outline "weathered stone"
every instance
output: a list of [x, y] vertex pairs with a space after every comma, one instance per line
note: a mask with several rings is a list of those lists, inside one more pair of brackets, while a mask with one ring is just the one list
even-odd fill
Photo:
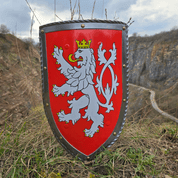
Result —
[[129, 40], [129, 77], [129, 82], [132, 83], [150, 88], [150, 87], [155, 88], [165, 89], [171, 86], [178, 81], [178, 38], [174, 38], [178, 36], [178, 29], [177, 31], [173, 31], [161, 33], [150, 37], [130, 37]]

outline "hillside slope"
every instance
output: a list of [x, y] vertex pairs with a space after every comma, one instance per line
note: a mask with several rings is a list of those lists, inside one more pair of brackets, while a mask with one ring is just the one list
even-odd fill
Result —
[[[129, 85], [129, 98], [128, 113], [125, 125], [119, 138], [111, 148], [107, 149], [96, 157], [95, 161], [85, 162], [84, 163], [68, 154], [57, 141], [54, 136], [46, 118], [41, 99], [41, 79], [40, 64], [39, 60], [40, 56], [37, 49], [29, 43], [21, 40], [10, 34], [4, 35], [0, 34], [0, 127], [0, 177], [46, 177], [50, 178], [55, 177], [75, 177], [133, 177], [150, 178], [157, 177], [164, 178], [169, 175], [173, 177], [178, 177], [178, 127], [175, 123], [159, 114], [151, 105], [149, 92], [144, 90], [138, 86]], [[178, 87], [173, 88], [171, 87], [162, 91], [154, 89], [160, 95], [156, 95], [157, 104], [178, 118], [177, 105]], [[156, 82], [151, 83], [150, 78], [147, 83], [156, 84]], [[133, 65], [133, 71], [138, 66]], [[135, 76], [131, 70], [131, 77]]]
[[30, 107], [36, 103], [37, 105], [41, 100], [41, 84], [40, 80], [41, 76], [40, 67], [40, 56], [38, 50], [28, 41], [24, 42], [11, 34], [2, 34], [1, 32], [0, 37], [0, 101], [1, 99], [0, 106], [0, 125], [3, 125], [5, 119], [12, 120], [16, 118], [20, 119], [21, 117], [25, 117], [28, 113]]

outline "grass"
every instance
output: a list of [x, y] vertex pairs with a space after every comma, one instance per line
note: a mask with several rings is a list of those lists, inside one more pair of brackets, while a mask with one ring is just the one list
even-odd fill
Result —
[[177, 100], [178, 96], [178, 85], [176, 82], [173, 86], [165, 90], [161, 91], [157, 91], [156, 94], [156, 100], [158, 104], [159, 108], [165, 111], [171, 115], [172, 115], [177, 118], [178, 118], [178, 104]]
[[[173, 122], [160, 116], [150, 105], [149, 93], [136, 90], [133, 97], [130, 95], [129, 106], [132, 110], [131, 116], [133, 119], [128, 118], [120, 137], [111, 148], [105, 150], [96, 156], [95, 160], [88, 162], [81, 162], [77, 157], [73, 157], [64, 150], [54, 137], [48, 123], [44, 113], [43, 106], [39, 105], [31, 109], [29, 113], [20, 118], [9, 120], [10, 116], [15, 114], [16, 110], [9, 110], [5, 107], [6, 102], [18, 104], [14, 101], [20, 101], [24, 98], [27, 99], [27, 94], [34, 95], [30, 87], [40, 88], [35, 85], [39, 83], [33, 75], [28, 77], [29, 81], [23, 78], [19, 78], [18, 69], [11, 74], [18, 76], [15, 80], [15, 84], [9, 81], [14, 78], [4, 74], [2, 85], [5, 91], [10, 91], [11, 95], [7, 95], [3, 97], [4, 106], [7, 110], [5, 125], [0, 126], [0, 177], [7, 178], [44, 178], [71, 178], [75, 177], [84, 178], [113, 178], [126, 177], [139, 178], [148, 177], [146, 178], [160, 177], [165, 178], [165, 174], [174, 178], [178, 178], [178, 126]], [[166, 91], [158, 91], [156, 94], [158, 106], [177, 117], [177, 88], [171, 89]], [[41, 68], [35, 64], [36, 60], [31, 57], [31, 65], [27, 66], [28, 70], [24, 67], [24, 75], [32, 73], [31, 68]], [[18, 91], [21, 88], [22, 95], [15, 95], [13, 92], [19, 83]], [[21, 52], [23, 66], [27, 60], [29, 64], [29, 59], [25, 58], [26, 53]], [[18, 56], [13, 53], [9, 55], [10, 61]], [[19, 113], [22, 113], [21, 104], [17, 106]], [[134, 108], [135, 103], [141, 103], [139, 108]], [[19, 49], [24, 45], [19, 41]], [[16, 51], [16, 46], [11, 47]], [[10, 96], [16, 96], [16, 99]], [[11, 89], [7, 90], [10, 85]], [[22, 69], [19, 73], [22, 74]], [[175, 110], [169, 110], [173, 108]]]
[[177, 169], [178, 165], [176, 151], [178, 151], [178, 127], [175, 123], [166, 121], [158, 125], [148, 119], [144, 119], [140, 122], [126, 122], [125, 126], [121, 135], [116, 143], [109, 149], [105, 149], [105, 151], [96, 156], [95, 161], [86, 162], [82, 162], [76, 158], [73, 157], [66, 152], [55, 139], [51, 131], [44, 113], [43, 108], [40, 104], [38, 107], [32, 109], [28, 117], [24, 118], [13, 124], [7, 121], [6, 120], [4, 129], [0, 128], [0, 138], [1, 142], [0, 147], [0, 157], [2, 177], [8, 178], [39, 177], [49, 178], [78, 177], [88, 177], [86, 178], [99, 177], [105, 178], [112, 177], [132, 177], [139, 178], [153, 176], [164, 177], [164, 175], [170, 175], [174, 177], [178, 176], [178, 171]]

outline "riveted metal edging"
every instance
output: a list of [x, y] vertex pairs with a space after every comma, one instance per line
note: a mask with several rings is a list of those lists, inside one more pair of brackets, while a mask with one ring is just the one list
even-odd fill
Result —
[[[54, 135], [64, 148], [68, 150], [73, 156], [77, 156], [82, 160], [90, 160], [95, 158], [95, 155], [105, 148], [102, 147], [110, 147], [118, 138], [119, 137], [124, 125], [126, 117], [128, 102], [128, 28], [127, 24], [124, 23], [119, 21], [105, 20], [72, 20], [74, 21], [69, 21], [57, 22], [41, 26], [40, 27], [40, 44], [41, 54], [40, 52], [41, 60], [42, 82], [43, 97], [43, 101], [47, 118]], [[45, 39], [45, 35], [46, 33], [55, 31], [60, 30], [67, 30], [69, 29], [102, 29], [121, 30], [122, 32], [123, 43], [122, 44], [122, 55], [123, 53], [122, 62], [123, 65], [122, 70], [122, 74], [125, 79], [122, 84], [123, 88], [123, 95], [120, 115], [118, 119], [118, 122], [116, 127], [111, 135], [107, 141], [97, 150], [91, 154], [89, 155], [85, 155], [77, 150], [73, 148], [73, 146], [68, 143], [59, 131], [55, 123], [53, 120], [48, 118], [53, 118], [51, 111], [50, 106], [48, 91], [48, 69], [45, 49], [46, 47]]]

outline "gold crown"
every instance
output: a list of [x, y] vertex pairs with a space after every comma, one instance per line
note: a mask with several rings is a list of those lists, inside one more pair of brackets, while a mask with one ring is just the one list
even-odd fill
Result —
[[79, 49], [84, 48], [82, 49], [86, 48], [90, 48], [90, 46], [91, 40], [88, 41], [88, 45], [87, 42], [83, 39], [80, 44], [78, 40], [76, 40], [76, 41], [78, 48], [81, 48]]

